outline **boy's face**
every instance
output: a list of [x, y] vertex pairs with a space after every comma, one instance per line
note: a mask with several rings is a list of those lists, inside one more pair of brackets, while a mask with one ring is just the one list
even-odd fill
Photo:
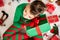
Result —
[[42, 13], [47, 9], [42, 7], [40, 8], [44, 11], [39, 12], [35, 15], [32, 15], [34, 14], [30, 12], [30, 4], [28, 4], [25, 8], [23, 12], [23, 17], [27, 19], [32, 19], [36, 17], [40, 14], [44, 14]]
[[30, 13], [30, 5], [27, 5], [23, 12], [23, 17], [27, 19], [33, 19], [35, 16]]

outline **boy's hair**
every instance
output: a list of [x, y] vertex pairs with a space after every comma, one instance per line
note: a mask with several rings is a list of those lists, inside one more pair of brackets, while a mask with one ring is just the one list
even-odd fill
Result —
[[43, 12], [45, 7], [46, 9], [46, 5], [41, 1], [33, 1], [30, 6], [30, 10], [31, 14], [35, 15], [41, 12], [42, 10]]

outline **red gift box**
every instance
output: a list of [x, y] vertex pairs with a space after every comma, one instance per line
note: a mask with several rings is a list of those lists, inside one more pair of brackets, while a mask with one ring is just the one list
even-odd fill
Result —
[[60, 21], [59, 20], [57, 15], [52, 15], [54, 16], [48, 16], [47, 18], [49, 23], [52, 23]]
[[0, 7], [4, 6], [3, 0], [0, 0]]
[[57, 36], [55, 35], [53, 36], [52, 37], [50, 40], [59, 40]]
[[55, 10], [55, 6], [52, 4], [48, 3], [46, 4], [47, 8], [47, 12], [51, 13], [50, 14]]

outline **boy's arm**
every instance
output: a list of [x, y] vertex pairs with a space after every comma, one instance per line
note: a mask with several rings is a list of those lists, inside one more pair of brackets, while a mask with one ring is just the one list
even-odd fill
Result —
[[22, 3], [24, 4], [20, 4], [16, 9], [15, 15], [14, 18], [14, 25], [19, 28], [20, 28], [22, 23], [20, 22], [19, 22], [23, 12], [24, 8], [27, 4], [28, 3]]
[[23, 16], [23, 14], [22, 14], [25, 6], [28, 4], [26, 3], [22, 3], [24, 4], [20, 4], [16, 9], [16, 10], [14, 18], [14, 25], [19, 28], [20, 28], [22, 23], [20, 21], [19, 23], [21, 16]]
[[19, 22], [21, 15], [21, 10], [20, 12], [21, 8], [19, 6], [16, 8], [16, 12], [15, 13], [13, 25], [19, 28], [21, 27], [21, 24]]
[[25, 30], [21, 28], [21, 26], [22, 24], [22, 22], [20, 20], [22, 14], [21, 10], [21, 6], [18, 6], [16, 9], [15, 15], [14, 18], [14, 23], [13, 21], [14, 26], [18, 27], [16, 28], [20, 28], [22, 29], [20, 31], [21, 34], [25, 34]]

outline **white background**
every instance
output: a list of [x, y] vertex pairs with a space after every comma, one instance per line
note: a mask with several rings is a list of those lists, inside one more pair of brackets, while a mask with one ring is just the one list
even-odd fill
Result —
[[[3, 23], [7, 25], [5, 26], [0, 26], [0, 32], [1, 38], [3, 34], [13, 23], [13, 21], [15, 10], [17, 6], [18, 5], [22, 3], [25, 3], [29, 1], [25, 0], [21, 0], [19, 3], [15, 0], [13, 3], [12, 0], [4, 0], [5, 7], [4, 5], [4, 7], [0, 7], [0, 18], [2, 14], [1, 12], [3, 9], [6, 13], [10, 14], [9, 15], [8, 19]], [[45, 12], [47, 16], [54, 15], [58, 15], [59, 17], [60, 14], [60, 6], [57, 6], [55, 2], [57, 0], [53, 0], [55, 1], [52, 3], [56, 8], [55, 11], [51, 14], [50, 14], [47, 12]], [[60, 33], [60, 18], [59, 18], [59, 22], [56, 22], [56, 24], [57, 24], [59, 29], [59, 33]], [[48, 0], [43, 0], [43, 1], [45, 4], [48, 3]], [[52, 27], [54, 23], [53, 23], [49, 25], [51, 26]], [[8, 5], [9, 2], [11, 2], [11, 5]], [[48, 40], [45, 38], [44, 36], [44, 40]], [[51, 35], [49, 33], [48, 31], [48, 35]], [[33, 1], [35, 0], [31, 0], [31, 2]], [[60, 35], [60, 34], [59, 34], [59, 35]]]

